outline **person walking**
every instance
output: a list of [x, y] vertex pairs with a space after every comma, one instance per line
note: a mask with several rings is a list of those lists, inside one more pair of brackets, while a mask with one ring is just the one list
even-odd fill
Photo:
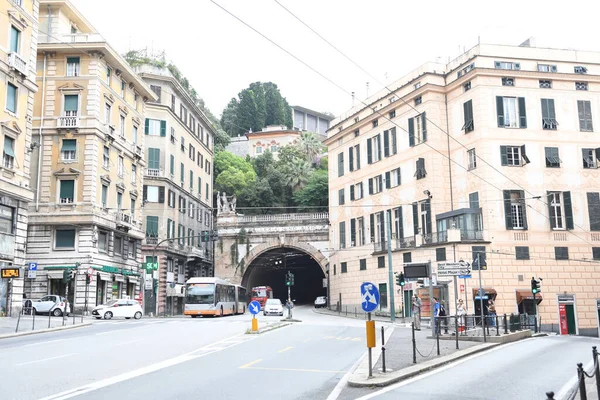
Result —
[[415, 330], [421, 330], [421, 310], [422, 302], [421, 300], [415, 292], [414, 297], [413, 295], [412, 306], [413, 318]]
[[467, 313], [466, 308], [462, 299], [459, 299], [458, 302], [457, 308], [457, 312], [459, 327], [459, 332], [464, 332], [465, 330], [465, 321], [466, 317], [465, 317]]
[[494, 301], [490, 299], [488, 303], [488, 317], [490, 321], [490, 325], [493, 327], [497, 326], [496, 325], [496, 310], [495, 306]]

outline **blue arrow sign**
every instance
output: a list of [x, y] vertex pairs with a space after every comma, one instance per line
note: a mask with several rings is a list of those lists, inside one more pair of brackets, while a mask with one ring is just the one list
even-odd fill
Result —
[[257, 301], [252, 301], [249, 305], [249, 310], [252, 315], [255, 315], [259, 313], [261, 309], [261, 306], [259, 302]]
[[468, 279], [472, 278], [472, 275], [470, 274], [466, 275], [459, 275], [458, 278], [461, 279]]
[[369, 282], [364, 282], [361, 286], [361, 297], [362, 301], [361, 306], [364, 312], [371, 312], [377, 309], [380, 301], [380, 295], [378, 290], [376, 286]]

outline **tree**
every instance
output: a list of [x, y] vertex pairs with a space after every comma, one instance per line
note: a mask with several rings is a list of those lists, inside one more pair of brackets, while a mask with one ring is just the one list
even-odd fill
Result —
[[239, 93], [239, 104], [237, 108], [236, 117], [236, 125], [241, 129], [247, 131], [251, 130], [256, 132], [255, 127], [256, 123], [255, 118], [257, 112], [254, 91], [246, 89]]
[[303, 207], [301, 211], [326, 211], [328, 208], [329, 200], [328, 195], [329, 191], [328, 182], [328, 172], [323, 170], [317, 170], [312, 174], [305, 187], [294, 194], [294, 199], [298, 205]]
[[302, 188], [307, 182], [311, 174], [312, 170], [309, 164], [305, 160], [298, 158], [292, 160], [292, 162], [284, 165], [283, 173], [285, 182], [288, 187], [294, 192]]
[[273, 193], [267, 180], [263, 178], [255, 181], [244, 190], [239, 199], [240, 209], [244, 210], [244, 213], [253, 214], [265, 214], [273, 211], [272, 206], [273, 208]]
[[266, 119], [266, 108], [264, 88], [260, 82], [256, 82], [251, 84], [250, 85], [250, 90], [253, 92], [255, 101], [256, 108], [256, 112], [254, 118], [253, 132], [261, 131], [265, 127]]
[[300, 150], [305, 152], [308, 160], [314, 165], [318, 165], [321, 157], [325, 149], [321, 141], [318, 136], [314, 133], [310, 132], [302, 132], [299, 141], [297, 145], [300, 149]]
[[214, 160], [215, 176], [215, 180], [214, 191], [219, 192], [224, 191], [229, 194], [235, 194], [238, 198], [248, 186], [256, 181], [256, 174], [251, 164], [245, 159], [225, 151], [221, 151], [216, 153]]
[[236, 98], [232, 98], [225, 109], [223, 110], [220, 122], [221, 125], [226, 132], [231, 133], [231, 136], [236, 136], [245, 132], [236, 125], [237, 119], [237, 110], [239, 103]]

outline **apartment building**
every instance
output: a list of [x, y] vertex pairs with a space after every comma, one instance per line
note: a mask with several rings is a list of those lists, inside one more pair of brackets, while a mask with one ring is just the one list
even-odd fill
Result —
[[0, 31], [0, 144], [2, 148], [2, 161], [0, 165], [0, 268], [12, 269], [5, 272], [6, 278], [0, 278], [0, 316], [10, 315], [21, 306], [26, 260], [26, 244], [28, 213], [28, 205], [33, 199], [33, 194], [30, 184], [30, 175], [33, 102], [36, 90], [35, 73], [39, 4], [37, 0], [0, 0], [0, 26], [6, 27]]
[[293, 121], [294, 129], [297, 129], [301, 131], [306, 131], [313, 132], [323, 139], [325, 139], [331, 122], [334, 118], [332, 115], [319, 112], [300, 106], [292, 106]]
[[156, 94], [156, 100], [147, 103], [144, 133], [146, 146], [145, 153], [147, 164], [144, 170], [144, 184], [143, 191], [145, 240], [142, 248], [144, 260], [151, 262], [154, 256], [158, 257], [157, 285], [158, 304], [153, 290], [146, 290], [146, 313], [183, 313], [183, 287], [187, 278], [197, 276], [213, 276], [212, 253], [212, 242], [202, 241], [201, 234], [212, 230], [212, 194], [214, 130], [211, 123], [182, 86], [166, 68], [146, 64], [137, 67], [137, 72]]
[[[66, 294], [77, 312], [119, 297], [139, 298], [140, 281], [141, 245], [145, 236], [142, 229], [142, 199], [143, 171], [146, 166], [143, 131], [145, 104], [147, 100], [155, 100], [156, 96], [127, 63], [103, 38], [68, 0], [40, 1], [40, 31], [38, 37], [37, 83], [40, 88], [36, 95], [33, 122], [35, 134], [31, 165], [35, 198], [29, 208], [30, 215], [27, 239], [27, 260], [38, 264], [37, 277], [26, 281], [25, 291], [30, 298], [39, 298], [46, 294]], [[76, 278], [67, 284], [63, 279], [65, 270], [76, 271]]]
[[[404, 315], [409, 316], [411, 294], [419, 293], [424, 302], [423, 313], [429, 314], [429, 293], [422, 280], [410, 280], [403, 289], [389, 283], [387, 249], [391, 246], [393, 271], [398, 274], [406, 266], [431, 262], [435, 297], [441, 298], [453, 313], [456, 297], [464, 298], [470, 313], [481, 311], [476, 270], [472, 279], [460, 279], [454, 291], [453, 278], [438, 273], [438, 263], [481, 261], [488, 268], [482, 272], [484, 309], [491, 298], [495, 300], [497, 313], [536, 313], [530, 278], [543, 278], [542, 292], [535, 297], [543, 325], [566, 334], [597, 335], [600, 315], [600, 296], [597, 289], [600, 274], [600, 139], [597, 133], [600, 113], [600, 53], [480, 44], [447, 64], [428, 63], [398, 80], [393, 85], [333, 121], [326, 141], [329, 153], [331, 246], [334, 250], [330, 262], [331, 303], [360, 304], [359, 285], [366, 280], [377, 284], [382, 295], [381, 308], [387, 309], [392, 295], [398, 310], [404, 305]], [[386, 223], [390, 222], [391, 240], [387, 240]]]

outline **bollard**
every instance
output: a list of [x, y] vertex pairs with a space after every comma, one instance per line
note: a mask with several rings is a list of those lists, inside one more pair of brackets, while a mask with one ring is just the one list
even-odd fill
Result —
[[587, 396], [585, 380], [585, 373], [583, 369], [583, 364], [578, 362], [577, 367], [577, 373], [579, 381], [579, 388], [580, 400], [587, 400]]
[[35, 313], [31, 313], [32, 315], [32, 331], [36, 330], [35, 329]]
[[439, 317], [435, 317], [437, 323], [436, 326], [436, 334], [437, 350], [437, 354], [439, 357], [440, 353], [439, 338], [440, 325], [439, 327], [439, 324], [440, 322]]
[[458, 335], [459, 337], [458, 321], [458, 317], [459, 316], [455, 315], [455, 332], [456, 348], [458, 351], [459, 347], [459, 340]]
[[547, 399], [545, 400], [554, 400], [554, 392], [547, 392], [546, 395], [547, 395]]
[[417, 363], [416, 358], [416, 346], [415, 335], [414, 320], [411, 324], [412, 328], [412, 335], [413, 353], [413, 364], [415, 364]]
[[496, 336], [500, 336], [499, 329], [499, 322], [498, 317], [499, 316], [495, 315], [496, 334]]
[[444, 328], [444, 333], [447, 334], [448, 334], [448, 317], [446, 316], [444, 316], [443, 319], [445, 325]]
[[18, 317], [15, 333], [19, 332], [18, 331], [20, 321], [20, 317], [22, 313], [22, 309], [20, 313], [19, 311]]
[[504, 321], [504, 334], [508, 334], [508, 327], [507, 316], [505, 313], [503, 317]]
[[83, 320], [84, 312], [82, 309], [81, 319], [81, 323], [83, 323]]
[[381, 334], [382, 340], [381, 338], [382, 344], [382, 372], [384, 373], [386, 372], [386, 368], [385, 349], [385, 341], [384, 332], [384, 328], [382, 325], [381, 330]]
[[538, 333], [538, 327], [537, 320], [538, 320], [537, 316], [534, 316], [534, 333]]
[[358, 308], [354, 307], [355, 314], [355, 318], [357, 318], [357, 309]]
[[595, 368], [595, 376], [596, 380], [597, 394], [600, 395], [600, 367], [598, 363], [598, 351], [596, 346], [593, 346], [592, 349], [593, 357]]
[[52, 327], [51, 326], [51, 313], [49, 312], [48, 324], [48, 328]]

